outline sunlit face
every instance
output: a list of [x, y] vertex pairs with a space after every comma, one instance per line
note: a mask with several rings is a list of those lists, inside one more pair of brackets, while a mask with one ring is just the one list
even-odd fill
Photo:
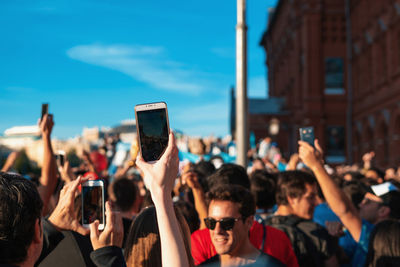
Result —
[[238, 208], [238, 204], [228, 201], [214, 200], [210, 202], [208, 213], [208, 217], [212, 218], [216, 220], [220, 220], [224, 218], [240, 218], [240, 219], [235, 222], [234, 227], [230, 230], [226, 230], [222, 229], [219, 222], [216, 225], [215, 229], [210, 231], [210, 236], [213, 244], [218, 254], [222, 255], [227, 254], [234, 255], [235, 253], [244, 243], [248, 237], [248, 233], [250, 229], [252, 221], [252, 217], [248, 217], [245, 222], [241, 219], [241, 215]]
[[366, 193], [363, 200], [362, 201], [359, 205], [361, 218], [366, 220], [371, 223], [375, 224], [377, 222], [379, 215], [379, 210], [382, 206], [382, 200], [378, 197], [370, 193]]
[[306, 192], [302, 196], [294, 198], [288, 197], [288, 201], [294, 215], [306, 219], [312, 219], [313, 217], [314, 210], [317, 204], [317, 188], [315, 184], [311, 185], [310, 184], [306, 184]]

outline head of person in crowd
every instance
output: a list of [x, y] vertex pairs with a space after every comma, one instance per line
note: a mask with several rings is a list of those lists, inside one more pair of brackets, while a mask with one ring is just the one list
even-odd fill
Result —
[[[361, 218], [366, 220], [373, 224], [376, 224], [384, 220], [389, 219], [400, 219], [400, 192], [397, 188], [390, 191], [384, 193], [380, 193], [375, 190], [376, 186], [372, 186], [370, 192], [365, 193], [363, 201], [359, 205]], [[383, 184], [378, 186], [385, 185]]]
[[251, 169], [251, 173], [253, 173], [258, 170], [266, 170], [265, 165], [262, 159], [258, 157], [254, 159], [252, 163], [253, 163]]
[[139, 194], [138, 189], [134, 181], [126, 178], [120, 178], [113, 181], [109, 186], [108, 190], [109, 198], [119, 211], [122, 212], [122, 216], [126, 218], [132, 218], [139, 210]]
[[344, 182], [342, 189], [343, 191], [352, 202], [354, 206], [358, 209], [360, 204], [362, 201], [366, 192], [367, 188], [367, 186], [359, 180], [351, 180], [353, 181]]
[[269, 173], [265, 170], [257, 170], [250, 175], [250, 190], [254, 197], [257, 209], [262, 209], [267, 210], [272, 208], [275, 203], [276, 182], [274, 174]]
[[397, 167], [393, 166], [388, 168], [385, 171], [385, 175], [384, 180], [387, 181], [392, 179], [394, 180], [398, 179], [396, 171], [397, 171]]
[[[153, 267], [162, 266], [161, 258], [161, 246], [159, 230], [157, 223], [156, 209], [152, 206], [149, 206], [141, 211], [132, 223], [126, 241], [124, 255], [127, 266], [132, 267], [130, 266]], [[185, 248], [190, 265], [193, 266], [193, 260], [190, 251], [191, 251], [190, 244], [190, 231], [185, 219], [179, 211], [175, 207], [175, 212], [184, 238]]]
[[315, 177], [309, 173], [301, 171], [286, 171], [278, 174], [277, 188], [276, 195], [276, 201], [278, 206], [284, 206], [289, 213], [297, 216], [304, 219], [312, 219], [315, 208], [317, 204], [317, 196], [318, 192], [317, 187], [317, 183]]
[[0, 264], [19, 265], [33, 266], [36, 261], [39, 257], [42, 249], [43, 236], [42, 234], [41, 215], [43, 204], [35, 185], [31, 182], [17, 175], [0, 172]]
[[348, 171], [343, 174], [343, 180], [348, 182], [353, 181], [358, 181], [364, 178], [364, 174], [363, 176], [360, 172], [350, 171]]
[[365, 174], [365, 177], [374, 181], [379, 184], [380, 183], [382, 183], [384, 181], [385, 173], [381, 170], [380, 169], [375, 167], [372, 167], [368, 169]]
[[366, 264], [365, 266], [371, 267], [386, 266], [400, 266], [400, 222], [397, 220], [384, 220], [376, 225], [371, 233], [367, 257]]
[[192, 233], [197, 230], [198, 230], [200, 226], [200, 222], [198, 214], [194, 206], [190, 203], [186, 201], [180, 200], [175, 202], [174, 203], [174, 207], [180, 211], [180, 212], [184, 217], [185, 218], [190, 230], [190, 233]]
[[250, 192], [242, 186], [226, 184], [214, 187], [207, 193], [206, 198], [208, 206], [208, 216], [205, 220], [206, 227], [210, 230], [210, 234], [211, 240], [216, 250], [217, 254], [222, 255], [228, 255], [235, 256], [249, 246], [252, 246], [249, 240], [249, 231], [253, 223], [253, 219], [255, 212], [255, 204], [254, 199]]
[[207, 183], [210, 190], [214, 187], [218, 185], [227, 184], [235, 184], [240, 185], [248, 189], [250, 188], [250, 182], [247, 174], [245, 169], [241, 166], [236, 164], [227, 163], [229, 164], [224, 164], [213, 174], [207, 178]]

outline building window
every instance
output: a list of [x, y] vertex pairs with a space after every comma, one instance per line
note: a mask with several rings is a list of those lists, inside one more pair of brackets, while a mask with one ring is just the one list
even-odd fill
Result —
[[339, 95], [344, 94], [344, 63], [342, 58], [325, 58], [325, 94], [330, 95]]
[[327, 163], [341, 163], [345, 162], [345, 130], [344, 126], [327, 126], [326, 129], [326, 159]]

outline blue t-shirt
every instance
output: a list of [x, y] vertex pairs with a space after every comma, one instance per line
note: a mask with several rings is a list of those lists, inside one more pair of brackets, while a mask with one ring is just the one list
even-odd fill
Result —
[[363, 266], [365, 265], [369, 244], [370, 235], [374, 227], [374, 225], [364, 220], [362, 220], [362, 228], [359, 241], [356, 246], [354, 254], [352, 260], [352, 266]]

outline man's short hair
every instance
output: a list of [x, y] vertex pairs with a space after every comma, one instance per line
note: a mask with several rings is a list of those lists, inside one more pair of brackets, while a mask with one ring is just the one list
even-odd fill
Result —
[[227, 184], [223, 185], [217, 186], [211, 189], [206, 195], [207, 206], [209, 206], [210, 202], [214, 200], [215, 201], [229, 201], [238, 204], [239, 209], [239, 213], [241, 214], [243, 220], [250, 216], [253, 216], [255, 213], [255, 202], [253, 197], [249, 190], [248, 190], [242, 186], [238, 185]]
[[223, 184], [235, 184], [240, 185], [248, 189], [250, 189], [250, 184], [248, 176], [245, 169], [241, 166], [236, 164], [227, 163], [229, 164], [224, 164], [213, 174], [207, 178], [207, 181], [209, 189], [211, 189], [216, 186]]
[[265, 170], [256, 170], [251, 174], [250, 179], [251, 186], [250, 188], [253, 195], [255, 199], [256, 205], [259, 208], [269, 209], [275, 204], [275, 200], [276, 184], [274, 175]]
[[312, 185], [316, 184], [316, 180], [313, 175], [303, 171], [299, 171], [295, 170], [296, 171], [288, 171], [282, 172], [278, 174], [277, 190], [276, 195], [276, 201], [278, 205], [288, 205], [287, 197], [295, 198], [300, 197], [306, 193], [306, 184]]
[[379, 197], [383, 200], [383, 205], [386, 206], [388, 206], [390, 209], [390, 215], [389, 213], [390, 218], [395, 219], [400, 219], [400, 204], [399, 206], [400, 200], [400, 191], [391, 191]]
[[35, 231], [36, 219], [40, 221], [43, 204], [37, 189], [33, 183], [18, 175], [0, 172], [0, 263], [5, 264], [21, 263], [26, 260], [28, 247], [32, 243]]

